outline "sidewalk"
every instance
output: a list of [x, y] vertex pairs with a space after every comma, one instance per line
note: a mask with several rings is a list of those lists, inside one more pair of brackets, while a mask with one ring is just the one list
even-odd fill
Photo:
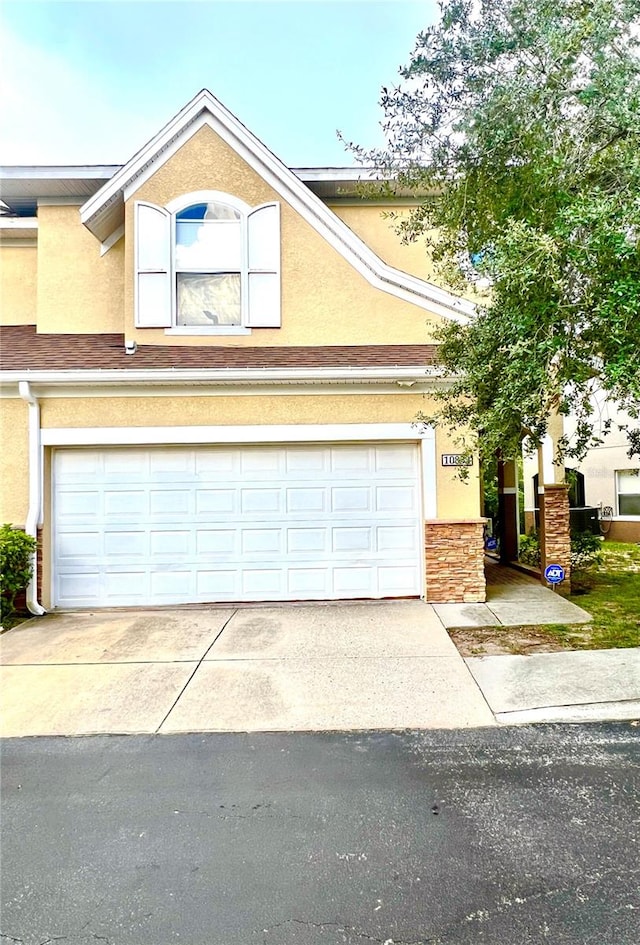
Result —
[[[465, 658], [465, 662], [494, 715], [497, 723], [516, 724], [539, 722], [572, 722], [640, 719], [640, 648], [572, 651], [521, 656], [503, 655]], [[591, 618], [587, 612], [541, 584], [536, 579], [514, 569], [486, 560], [487, 604], [451, 604], [433, 605], [446, 629], [477, 627], [587, 623]]]

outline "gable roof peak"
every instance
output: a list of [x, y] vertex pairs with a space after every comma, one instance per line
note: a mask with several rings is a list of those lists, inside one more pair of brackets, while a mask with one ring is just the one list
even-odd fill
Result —
[[80, 209], [81, 222], [103, 243], [124, 223], [124, 202], [175, 153], [184, 142], [206, 124], [224, 141], [358, 271], [375, 287], [445, 317], [464, 321], [476, 310], [471, 303], [438, 287], [388, 266], [365, 244], [307, 187], [305, 183], [274, 154], [207, 89], [203, 88], [149, 141], [96, 192]]

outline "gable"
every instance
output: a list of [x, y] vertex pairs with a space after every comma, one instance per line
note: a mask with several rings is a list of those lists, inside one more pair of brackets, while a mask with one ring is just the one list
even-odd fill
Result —
[[344, 224], [288, 169], [226, 109], [207, 90], [203, 90], [118, 172], [81, 210], [81, 220], [99, 239], [104, 240], [122, 223], [119, 207], [181, 149], [185, 143], [207, 125], [276, 191], [375, 288], [446, 318], [463, 320], [473, 313], [473, 306], [431, 284], [407, 275], [385, 264]]
[[[179, 149], [138, 187], [132, 188], [126, 201], [127, 277], [125, 303], [125, 331], [134, 331], [134, 311], [136, 307], [136, 276], [134, 252], [136, 214], [146, 205], [165, 211], [187, 195], [217, 194], [252, 208], [277, 204], [281, 223], [280, 257], [281, 263], [281, 320], [273, 327], [264, 327], [245, 338], [242, 330], [217, 334], [206, 340], [204, 329], [192, 332], [171, 327], [170, 313], [157, 328], [138, 326], [138, 344], [160, 344], [167, 335], [180, 334], [180, 343], [207, 343], [208, 339], [223, 345], [401, 344], [419, 344], [429, 340], [425, 308], [379, 291], [357, 271], [337, 248], [247, 162], [209, 127], [205, 125], [184, 142]], [[440, 323], [442, 315], [432, 313], [433, 323]]]

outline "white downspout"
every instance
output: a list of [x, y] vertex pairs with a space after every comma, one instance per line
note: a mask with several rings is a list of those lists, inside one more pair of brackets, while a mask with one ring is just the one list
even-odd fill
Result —
[[[32, 392], [28, 381], [19, 381], [19, 395], [28, 405], [29, 441], [29, 504], [25, 532], [36, 539], [38, 527], [41, 522], [42, 492], [41, 484], [42, 480], [41, 442], [40, 431], [40, 404]], [[26, 591], [26, 601], [28, 610], [34, 615], [42, 617], [46, 612], [37, 599], [37, 551], [33, 556], [32, 563], [33, 567], [32, 576]]]

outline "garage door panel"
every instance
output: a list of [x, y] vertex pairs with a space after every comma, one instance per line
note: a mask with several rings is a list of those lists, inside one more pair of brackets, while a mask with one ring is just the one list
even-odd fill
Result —
[[205, 489], [199, 488], [196, 492], [196, 514], [206, 516], [213, 514], [223, 514], [234, 515], [238, 513], [238, 505], [237, 500], [239, 497], [235, 491], [231, 489]]
[[222, 601], [308, 599], [418, 595], [421, 590], [421, 528], [418, 451], [415, 445], [364, 445], [218, 448], [214, 447], [57, 451], [54, 466], [54, 593], [58, 606], [89, 606]]
[[382, 553], [390, 551], [403, 551], [409, 553], [417, 553], [419, 549], [419, 534], [416, 526], [378, 526], [376, 529], [376, 546], [378, 551]]
[[330, 574], [326, 567], [307, 568], [293, 567], [288, 570], [287, 575], [288, 596], [292, 599], [304, 599], [310, 597], [314, 599], [325, 599], [330, 596]]
[[197, 599], [204, 601], [237, 601], [241, 598], [239, 574], [236, 570], [228, 568], [215, 570], [199, 570], [196, 576], [196, 591]]
[[130, 559], [143, 558], [149, 554], [149, 536], [147, 531], [115, 530], [111, 528], [104, 532], [104, 552], [108, 563], [109, 559], [126, 557]]
[[148, 573], [144, 570], [137, 571], [132, 570], [120, 571], [109, 570], [104, 572], [103, 593], [107, 599], [127, 599], [127, 602], [144, 601], [148, 592]]
[[198, 555], [203, 556], [207, 555], [216, 556], [228, 556], [237, 553], [237, 549], [238, 533], [236, 529], [224, 529], [216, 528], [206, 529], [198, 528], [196, 535], [196, 550]]
[[367, 512], [371, 510], [372, 506], [372, 501], [371, 490], [369, 487], [357, 486], [351, 487], [336, 487], [331, 490], [331, 507], [334, 512], [341, 512], [345, 513], [358, 512]]
[[320, 450], [311, 448], [303, 449], [288, 449], [285, 453], [285, 462], [286, 474], [301, 478], [323, 479], [330, 468], [330, 458], [326, 450]]
[[252, 479], [257, 472], [261, 479], [275, 476], [279, 481], [285, 471], [285, 457], [281, 449], [262, 449], [260, 450], [242, 450], [240, 454], [240, 478]]
[[115, 490], [108, 487], [103, 494], [103, 513], [106, 518], [122, 519], [129, 522], [132, 517], [147, 516], [149, 512], [149, 494], [143, 489], [133, 491], [122, 489]]
[[403, 593], [407, 594], [411, 594], [418, 578], [417, 569], [414, 567], [391, 567], [387, 566], [378, 568], [378, 588], [381, 595], [386, 596], [390, 594], [398, 595]]
[[372, 527], [342, 527], [332, 529], [332, 550], [335, 552], [350, 552], [373, 551], [375, 548], [375, 529]]
[[283, 501], [282, 490], [273, 488], [267, 489], [243, 486], [240, 494], [241, 498], [240, 503], [242, 514], [259, 513], [281, 513], [283, 509]]

